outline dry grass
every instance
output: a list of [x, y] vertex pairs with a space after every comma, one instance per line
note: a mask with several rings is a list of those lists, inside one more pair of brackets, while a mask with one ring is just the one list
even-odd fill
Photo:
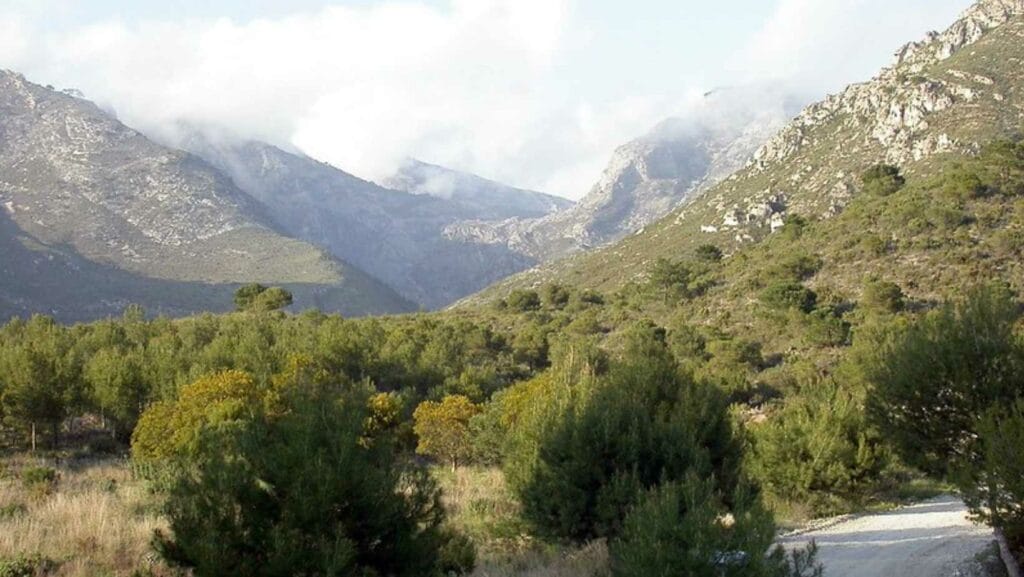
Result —
[[478, 552], [478, 566], [471, 577], [602, 577], [608, 575], [608, 554], [605, 544], [598, 542], [579, 549], [567, 549], [532, 538], [520, 516], [520, 506], [506, 485], [501, 471], [496, 468], [464, 467], [453, 473], [446, 469], [437, 469], [436, 474], [444, 490], [445, 502], [453, 524], [475, 542]]
[[[0, 481], [0, 508], [9, 512], [0, 519], [0, 559], [37, 554], [60, 563], [53, 574], [66, 577], [127, 576], [140, 569], [152, 571], [153, 575], [171, 575], [170, 571], [156, 560], [150, 545], [154, 530], [165, 526], [158, 513], [156, 500], [121, 460], [76, 460], [57, 463], [49, 459], [31, 459], [22, 457], [4, 460], [5, 473]], [[28, 467], [50, 466], [58, 471], [58, 481], [50, 491], [24, 486], [20, 474]]]

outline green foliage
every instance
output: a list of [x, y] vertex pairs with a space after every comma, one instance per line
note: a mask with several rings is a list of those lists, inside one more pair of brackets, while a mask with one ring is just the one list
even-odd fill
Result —
[[537, 292], [532, 290], [515, 290], [505, 299], [508, 307], [513, 310], [519, 312], [527, 312], [539, 310], [541, 306], [541, 299]]
[[198, 442], [204, 427], [216, 424], [224, 424], [254, 420], [263, 412], [267, 391], [261, 391], [248, 374], [240, 371], [227, 371], [199, 379], [182, 389], [179, 398], [174, 403], [162, 402], [154, 404], [142, 415], [132, 437], [132, 454], [137, 461], [150, 461], [186, 457], [198, 450]]
[[663, 258], [657, 260], [650, 271], [650, 286], [662, 294], [666, 303], [687, 299], [699, 294], [706, 288], [706, 280], [701, 277], [703, 271], [685, 262], [674, 262]]
[[48, 495], [54, 491], [58, 481], [58, 474], [55, 469], [48, 467], [30, 467], [23, 470], [20, 475], [23, 486], [33, 494], [39, 496], [43, 496]]
[[[362, 394], [344, 393], [339, 401], [337, 393], [296, 394], [286, 399], [286, 409], [279, 416], [203, 428], [189, 471], [178, 479], [165, 506], [172, 533], [158, 537], [159, 550], [168, 561], [193, 569], [196, 576], [349, 575], [440, 576], [442, 569], [441, 552], [452, 538], [443, 528], [444, 515], [437, 486], [426, 471], [398, 458], [386, 435], [367, 444], [364, 438], [368, 399]], [[446, 563], [465, 563], [466, 555], [455, 550]]]
[[234, 303], [237, 311], [272, 311], [281, 309], [291, 305], [293, 301], [293, 295], [288, 291], [279, 287], [266, 287], [257, 283], [253, 283], [240, 287], [234, 295]]
[[752, 474], [767, 493], [777, 500], [803, 503], [816, 515], [832, 514], [845, 510], [876, 489], [887, 463], [886, 446], [867, 424], [863, 406], [853, 395], [833, 381], [806, 384], [800, 395], [788, 399], [780, 410], [765, 423], [751, 428], [753, 445], [749, 460]]
[[700, 261], [711, 263], [718, 262], [723, 258], [723, 253], [720, 248], [712, 244], [702, 244], [695, 249], [695, 257]]
[[1007, 406], [1024, 391], [1024, 350], [1013, 331], [1020, 309], [1004, 288], [992, 286], [975, 289], [959, 304], [946, 306], [928, 314], [918, 322], [906, 328], [898, 325], [862, 343], [860, 357], [867, 380], [874, 387], [870, 407], [874, 422], [885, 437], [892, 441], [907, 462], [933, 474], [946, 474], [961, 464], [973, 461], [978, 453], [976, 419], [993, 406]]
[[544, 306], [553, 309], [559, 310], [563, 308], [569, 303], [571, 295], [570, 291], [561, 285], [553, 284], [544, 285], [541, 296]]
[[680, 575], [705, 575], [747, 577], [781, 577], [790, 575], [785, 557], [780, 548], [770, 552], [775, 532], [773, 519], [752, 494], [741, 487], [728, 501], [732, 503], [731, 508], [716, 489], [714, 479], [691, 474], [681, 480], [663, 484], [646, 493], [626, 517], [621, 537], [611, 542], [612, 574], [617, 577], [674, 577]]
[[554, 371], [548, 394], [534, 397], [526, 412], [528, 419], [520, 424], [520, 439], [506, 469], [512, 487], [521, 500], [525, 517], [543, 534], [582, 542], [599, 536], [613, 536], [619, 533], [626, 513], [643, 492], [660, 483], [683, 479], [687, 473], [716, 477], [722, 490], [730, 494], [738, 479], [738, 446], [732, 433], [723, 396], [712, 387], [696, 382], [682, 373], [657, 332], [643, 327], [632, 330], [622, 359], [604, 373], [585, 349], [571, 347]]
[[799, 282], [782, 280], [772, 283], [761, 292], [761, 299], [763, 303], [773, 310], [782, 311], [793, 309], [805, 312], [813, 310], [817, 300], [817, 295], [812, 291]]
[[474, 453], [470, 433], [470, 420], [481, 412], [481, 408], [463, 395], [446, 396], [441, 402], [427, 401], [419, 405], [414, 412], [414, 430], [418, 438], [417, 453], [430, 456], [449, 463], [454, 471], [460, 463], [468, 462]]
[[893, 282], [877, 280], [870, 280], [865, 284], [859, 305], [871, 311], [887, 314], [893, 314], [902, 311], [905, 306], [905, 296], [900, 286]]
[[36, 577], [49, 574], [58, 568], [59, 564], [51, 559], [38, 555], [20, 555], [15, 557], [5, 558], [0, 558], [0, 577]]
[[975, 516], [989, 524], [1002, 529], [1017, 551], [1024, 551], [1024, 396], [1008, 407], [994, 406], [980, 420], [978, 427], [980, 439], [979, 459], [967, 469], [961, 471], [958, 481], [965, 499]]
[[861, 179], [864, 192], [874, 196], [888, 196], [902, 189], [906, 182], [905, 178], [901, 175], [898, 167], [883, 164], [879, 164], [871, 167], [862, 174]]

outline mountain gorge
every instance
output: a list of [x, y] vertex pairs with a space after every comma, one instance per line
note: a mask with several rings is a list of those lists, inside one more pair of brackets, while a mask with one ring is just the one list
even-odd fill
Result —
[[462, 220], [544, 214], [567, 203], [545, 195], [509, 188], [480, 178], [420, 163], [410, 164], [389, 181], [412, 192], [385, 188], [308, 157], [259, 142], [213, 139], [195, 131], [180, 145], [210, 162], [264, 206], [277, 224], [291, 235], [320, 246], [387, 283], [406, 298], [426, 308], [438, 308], [534, 264], [533, 260], [502, 246], [466, 242], [445, 237], [444, 228]]
[[467, 222], [449, 227], [447, 234], [453, 238], [493, 244], [505, 244], [515, 251], [545, 262], [620, 240], [654, 222], [743, 166], [757, 149], [797, 112], [794, 101], [778, 91], [759, 86], [739, 89], [723, 89], [706, 94], [702, 102], [685, 116], [666, 119], [645, 135], [617, 148], [600, 179], [575, 207], [537, 219], [512, 219], [502, 222]]

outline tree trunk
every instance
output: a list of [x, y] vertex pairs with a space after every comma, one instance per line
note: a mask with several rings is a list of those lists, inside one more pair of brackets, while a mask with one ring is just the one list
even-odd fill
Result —
[[30, 437], [31, 441], [31, 452], [35, 453], [36, 449], [36, 427], [35, 422], [31, 422], [31, 433]]

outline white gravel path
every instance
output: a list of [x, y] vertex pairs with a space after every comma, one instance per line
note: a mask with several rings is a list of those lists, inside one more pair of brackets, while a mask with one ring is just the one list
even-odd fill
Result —
[[888, 512], [838, 520], [821, 528], [783, 537], [782, 542], [788, 546], [801, 546], [814, 539], [819, 547], [819, 559], [825, 567], [825, 577], [951, 577], [971, 574], [969, 566], [974, 557], [995, 539], [990, 528], [971, 523], [964, 505], [957, 497], [944, 496], [915, 505]]

